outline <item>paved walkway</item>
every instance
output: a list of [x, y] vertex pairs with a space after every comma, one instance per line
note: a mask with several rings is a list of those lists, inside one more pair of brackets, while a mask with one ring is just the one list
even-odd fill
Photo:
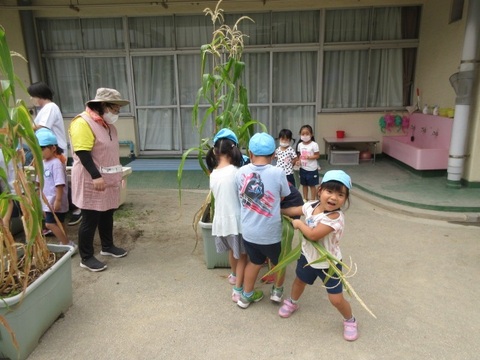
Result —
[[[307, 288], [301, 300], [301, 309], [289, 319], [281, 319], [277, 314], [278, 306], [265, 299], [243, 311], [231, 301], [226, 269], [206, 269], [201, 246], [192, 253], [192, 237], [183, 231], [190, 228], [195, 206], [203, 200], [206, 191], [185, 190], [181, 218], [174, 211], [165, 219], [159, 219], [153, 238], [139, 238], [127, 257], [122, 259], [107, 259], [109, 268], [103, 273], [90, 273], [78, 266], [78, 258], [73, 258], [74, 304], [48, 331], [29, 360], [72, 359], [308, 359], [328, 358], [357, 360], [433, 360], [475, 359], [480, 352], [480, 313], [478, 309], [480, 266], [478, 259], [479, 227], [454, 224], [443, 221], [412, 217], [389, 211], [353, 195], [351, 208], [346, 212], [347, 226], [342, 248], [346, 261], [351, 257], [358, 267], [356, 275], [350, 279], [355, 290], [376, 315], [376, 319], [369, 315], [356, 300], [350, 299], [359, 324], [360, 338], [351, 344], [343, 340], [341, 317], [328, 301], [324, 290], [319, 283]], [[158, 207], [171, 205], [173, 190], [131, 190], [127, 196], [134, 208], [141, 206], [144, 196], [158, 198]], [[286, 289], [287, 295], [294, 277], [292, 266], [287, 271]], [[171, 224], [177, 236], [165, 235], [165, 223]], [[268, 285], [259, 285], [266, 293], [269, 289]], [[143, 222], [139, 212], [138, 223]]]

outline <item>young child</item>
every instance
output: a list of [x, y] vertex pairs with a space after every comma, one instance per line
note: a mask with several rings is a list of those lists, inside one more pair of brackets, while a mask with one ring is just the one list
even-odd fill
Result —
[[[349, 199], [349, 192], [352, 186], [350, 176], [340, 170], [331, 170], [326, 173], [319, 188], [319, 201], [306, 202], [302, 207], [294, 207], [283, 209], [283, 213], [290, 216], [305, 215], [305, 223], [301, 220], [292, 220], [293, 227], [300, 230], [308, 239], [315, 241], [320, 241], [327, 251], [341, 261], [342, 257], [339, 245], [344, 229], [344, 215], [341, 209]], [[285, 300], [283, 305], [279, 310], [279, 315], [284, 318], [290, 317], [299, 307], [298, 302], [307, 284], [312, 285], [318, 276], [324, 282], [329, 265], [325, 262], [307, 265], [320, 257], [318, 252], [309, 241], [302, 239], [302, 254], [297, 263], [296, 272], [296, 277], [293, 283], [290, 298]], [[343, 295], [343, 287], [339, 279], [332, 277], [325, 284], [330, 302], [342, 315], [344, 319], [344, 338], [349, 341], [355, 341], [358, 337], [357, 324], [350, 305]], [[337, 264], [337, 268], [341, 270], [341, 264]]]
[[[249, 260], [245, 268], [244, 287], [242, 294], [237, 303], [241, 308], [247, 308], [251, 303], [260, 301], [263, 297], [263, 292], [259, 290], [254, 290], [255, 282], [262, 266], [268, 257], [273, 264], [277, 264], [281, 249], [281, 238], [282, 232], [280, 206], [281, 199], [290, 194], [287, 178], [283, 169], [271, 165], [271, 161], [275, 151], [275, 142], [272, 136], [266, 133], [257, 133], [250, 139], [249, 148], [251, 163], [240, 168], [236, 176], [236, 182], [241, 202], [242, 235]], [[282, 299], [284, 276], [277, 278], [272, 288], [270, 300], [280, 303]]]
[[211, 172], [210, 177], [210, 188], [213, 194], [215, 201], [215, 211], [212, 226], [212, 233], [216, 238], [216, 249], [218, 253], [229, 251], [229, 261], [231, 269], [231, 273], [228, 278], [231, 285], [234, 285], [232, 293], [232, 300], [237, 303], [243, 289], [244, 271], [247, 261], [247, 257], [241, 233], [240, 205], [235, 180], [235, 175], [243, 162], [243, 156], [238, 146], [238, 141], [236, 135], [229, 129], [223, 128], [214, 136], [214, 147], [209, 150], [206, 156], [207, 166]]
[[[309, 200], [315, 200], [317, 194], [316, 187], [319, 183], [319, 175], [318, 170], [319, 168], [317, 160], [320, 157], [318, 144], [315, 141], [313, 134], [313, 128], [309, 125], [305, 125], [301, 127], [299, 134], [302, 137], [297, 146], [297, 152], [300, 158], [299, 162], [300, 168], [300, 183], [302, 186], [304, 199]], [[310, 197], [307, 195], [310, 189]]]
[[61, 244], [73, 246], [75, 253], [78, 247], [73, 242], [68, 240], [65, 230], [64, 223], [66, 215], [69, 211], [68, 196], [68, 188], [65, 163], [66, 159], [61, 148], [57, 146], [58, 142], [56, 136], [52, 131], [46, 128], [41, 128], [35, 133], [42, 151], [44, 171], [44, 183], [43, 192], [54, 212], [61, 224], [61, 227], [57, 225], [56, 219], [47, 204], [44, 203], [42, 198], [43, 211], [45, 212], [45, 225], [47, 229], [52, 231]]
[[296, 185], [294, 176], [293, 167], [298, 159], [297, 155], [295, 151], [291, 146], [292, 140], [292, 132], [288, 129], [282, 129], [279, 134], [279, 147], [276, 149], [275, 154], [277, 161], [276, 165], [284, 170], [287, 176], [287, 180], [294, 186]]

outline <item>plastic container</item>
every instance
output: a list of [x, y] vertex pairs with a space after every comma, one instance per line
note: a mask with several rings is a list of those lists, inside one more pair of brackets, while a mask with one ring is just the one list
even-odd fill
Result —
[[336, 137], [339, 138], [344, 138], [345, 136], [345, 131], [341, 130], [337, 130], [339, 131], [336, 131]]

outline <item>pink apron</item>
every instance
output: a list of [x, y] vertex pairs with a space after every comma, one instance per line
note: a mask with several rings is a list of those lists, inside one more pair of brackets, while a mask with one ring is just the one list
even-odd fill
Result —
[[78, 208], [99, 211], [104, 211], [118, 208], [120, 197], [122, 177], [122, 168], [119, 162], [119, 147], [117, 131], [115, 127], [111, 125], [107, 128], [91, 119], [88, 113], [84, 112], [72, 120], [72, 122], [82, 117], [89, 125], [95, 137], [95, 142], [91, 151], [91, 155], [95, 164], [99, 170], [106, 184], [106, 189], [103, 191], [94, 191], [92, 178], [80, 161], [76, 155], [72, 145], [72, 151], [73, 163], [71, 175], [72, 189], [72, 201]]

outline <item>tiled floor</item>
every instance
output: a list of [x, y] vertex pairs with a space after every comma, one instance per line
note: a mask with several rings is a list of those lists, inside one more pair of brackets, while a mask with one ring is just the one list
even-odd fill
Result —
[[[319, 172], [323, 175], [329, 169], [341, 169], [347, 172], [352, 178], [353, 186], [363, 191], [398, 204], [424, 209], [455, 212], [480, 212], [480, 188], [473, 187], [456, 189], [447, 187], [446, 182], [446, 173], [435, 176], [425, 177], [406, 169], [391, 159], [379, 157], [374, 165], [370, 162], [357, 165], [334, 166], [329, 164], [324, 160], [319, 161], [322, 168]], [[132, 174], [128, 179], [128, 188], [165, 188], [178, 189], [177, 174], [176, 167], [169, 165], [166, 171], [165, 162], [160, 158], [156, 165], [154, 159], [149, 159], [147, 170], [143, 171], [139, 163], [135, 164], [141, 158], [130, 165], [134, 170]], [[185, 170], [182, 182], [182, 188], [189, 189], [208, 189], [208, 179], [200, 170]]]

